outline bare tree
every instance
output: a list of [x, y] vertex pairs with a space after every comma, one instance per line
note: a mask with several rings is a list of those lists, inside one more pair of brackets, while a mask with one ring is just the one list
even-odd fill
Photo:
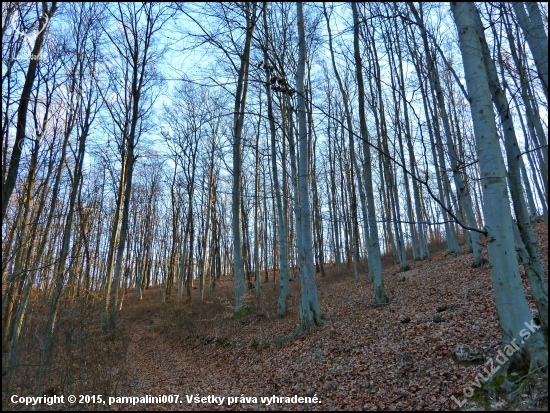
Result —
[[522, 352], [530, 362], [530, 369], [548, 364], [548, 351], [542, 335], [537, 331], [525, 342], [520, 334], [526, 323], [534, 323], [524, 294], [515, 251], [511, 214], [507, 193], [505, 175], [505, 167], [499, 143], [487, 73], [485, 66], [479, 66], [479, 62], [483, 62], [483, 55], [473, 13], [473, 5], [469, 3], [451, 3], [451, 8], [457, 27], [461, 52], [463, 61], [475, 135], [477, 142], [484, 196], [483, 210], [487, 232], [487, 245], [491, 267], [491, 273], [497, 310], [505, 344], [515, 342], [522, 347]]
[[[155, 63], [162, 54], [162, 50], [155, 46], [156, 37], [164, 24], [171, 16], [170, 10], [166, 5], [150, 4], [128, 4], [114, 6], [110, 13], [113, 23], [118, 30], [114, 33], [109, 26], [104, 26], [104, 31], [114, 49], [113, 64], [109, 69], [113, 80], [112, 89], [117, 96], [114, 100], [104, 92], [103, 99], [115, 125], [115, 135], [119, 141], [119, 149], [123, 160], [122, 175], [120, 186], [119, 203], [122, 198], [122, 219], [113, 221], [113, 228], [120, 226], [116, 251], [116, 258], [113, 269], [109, 268], [106, 303], [108, 318], [108, 328], [114, 332], [117, 296], [128, 233], [129, 214], [134, 166], [137, 156], [136, 148], [142, 135], [148, 128], [148, 118], [158, 91], [152, 89], [153, 85], [158, 85], [158, 81], [155, 77]], [[113, 236], [112, 243], [117, 237]]]
[[359, 18], [356, 5], [352, 2], [352, 7], [354, 23], [354, 54], [356, 69], [356, 77], [358, 85], [358, 100], [361, 137], [363, 141], [363, 152], [365, 164], [364, 170], [365, 178], [365, 189], [367, 200], [368, 215], [370, 235], [369, 239], [368, 250], [369, 267], [370, 277], [374, 285], [375, 301], [378, 305], [388, 301], [383, 283], [381, 259], [378, 230], [378, 225], [376, 221], [376, 215], [373, 184], [370, 145], [370, 137], [368, 132], [365, 114], [365, 106], [364, 85], [360, 52], [359, 41]]
[[300, 304], [300, 329], [305, 332], [317, 325], [324, 324], [319, 306], [315, 276], [313, 254], [311, 216], [309, 199], [308, 142], [310, 138], [307, 132], [304, 86], [304, 80], [306, 57], [306, 49], [303, 10], [302, 3], [297, 1], [298, 42], [299, 46], [298, 69], [296, 75], [297, 106], [299, 135], [299, 153], [300, 157], [298, 178], [300, 190], [298, 202], [300, 206], [301, 228], [296, 228], [301, 234], [301, 248], [299, 252], [300, 279], [302, 292], [302, 300]]
[[[38, 33], [32, 50], [24, 84], [19, 102], [17, 120], [16, 137], [11, 152], [11, 158], [8, 170], [4, 180], [4, 172], [2, 178], [2, 214], [1, 223], [3, 224], [6, 211], [9, 201], [16, 183], [22, 151], [26, 137], [26, 131], [28, 108], [30, 102], [30, 98], [37, 70], [40, 53], [43, 45], [49, 22], [53, 15], [57, 9], [57, 2], [53, 2], [49, 8], [47, 2], [42, 2], [41, 16], [38, 19]], [[3, 35], [5, 30], [3, 25]]]

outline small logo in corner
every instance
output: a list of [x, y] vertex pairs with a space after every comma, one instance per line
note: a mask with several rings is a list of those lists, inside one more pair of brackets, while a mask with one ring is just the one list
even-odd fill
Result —
[[32, 51], [37, 38], [48, 26], [49, 18], [47, 14], [44, 14], [41, 19], [44, 18], [44, 23], [41, 29], [37, 30], [35, 34], [30, 34], [19, 30], [14, 24], [12, 27], [13, 31], [23, 37], [29, 48], [30, 53], [33, 58], [38, 59], [38, 55], [37, 57], [32, 56]]

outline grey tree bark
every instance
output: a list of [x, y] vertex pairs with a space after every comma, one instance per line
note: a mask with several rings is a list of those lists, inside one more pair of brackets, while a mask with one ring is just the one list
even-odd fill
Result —
[[300, 188], [299, 199], [301, 222], [301, 227], [296, 230], [301, 232], [301, 247], [299, 251], [300, 271], [300, 279], [302, 294], [302, 299], [300, 305], [300, 331], [307, 331], [315, 326], [324, 324], [319, 306], [315, 275], [313, 254], [311, 218], [309, 199], [308, 160], [308, 138], [306, 120], [306, 111], [304, 97], [304, 80], [306, 57], [306, 49], [304, 23], [303, 11], [301, 2], [297, 2], [297, 16], [299, 53], [296, 77], [297, 106], [299, 135], [299, 184]]
[[328, 163], [329, 161], [330, 200], [330, 204], [329, 208], [331, 212], [331, 221], [333, 225], [333, 232], [332, 230], [334, 248], [336, 269], [340, 271], [341, 265], [341, 249], [340, 226], [340, 218], [338, 212], [338, 204], [336, 190], [336, 177], [335, 168], [336, 160], [332, 148], [333, 134], [331, 126], [331, 108], [332, 110], [330, 91], [327, 95], [329, 110], [329, 118], [327, 121], [327, 130], [329, 154]]
[[[323, 11], [326, 21], [331, 59], [334, 72], [338, 83], [344, 106], [344, 113], [346, 120], [349, 144], [350, 158], [353, 170], [352, 177], [355, 175], [357, 180], [357, 185], [359, 192], [363, 221], [363, 236], [365, 240], [365, 244], [369, 244], [369, 227], [367, 217], [367, 204], [361, 171], [358, 165], [357, 157], [355, 152], [354, 135], [352, 123], [352, 117], [348, 93], [343, 83], [338, 70], [335, 59], [332, 39], [332, 35], [330, 27], [329, 18], [326, 8], [325, 3], [323, 3]], [[354, 253], [356, 257], [358, 253], [359, 235], [356, 230], [353, 231], [355, 240]], [[356, 269], [357, 257], [354, 260], [354, 272]], [[356, 271], [356, 281], [360, 280]]]
[[241, 158], [242, 136], [248, 87], [251, 42], [256, 22], [256, 10], [257, 6], [256, 2], [250, 3], [246, 2], [245, 8], [246, 18], [246, 35], [244, 47], [240, 60], [240, 66], [238, 74], [237, 87], [235, 98], [233, 129], [233, 178], [232, 201], [232, 224], [234, 243], [233, 255], [234, 261], [235, 305], [235, 311], [238, 312], [243, 307], [246, 288], [244, 277], [242, 246], [241, 209], [241, 179], [242, 169]]
[[[476, 226], [475, 216], [471, 205], [467, 187], [463, 180], [459, 166], [459, 162], [452, 138], [450, 125], [448, 117], [443, 93], [436, 64], [433, 59], [430, 50], [426, 30], [422, 30], [422, 35], [430, 79], [432, 87], [436, 95], [439, 108], [439, 115], [443, 124], [445, 135], [446, 143], [454, 179], [457, 194], [463, 212], [467, 220], [466, 224], [470, 226]], [[470, 233], [472, 247], [474, 255], [472, 267], [479, 267], [483, 262], [483, 257], [481, 253], [481, 244], [478, 232], [472, 231]], [[412, 3], [408, 3], [410, 8], [415, 17], [418, 24], [424, 26], [421, 17]], [[439, 163], [445, 162], [442, 155]]]
[[[539, 169], [542, 175], [541, 181], [547, 196], [539, 196], [546, 218], [548, 218], [548, 209], [547, 211], [548, 201], [547, 195], [548, 193], [548, 151], [547, 140], [540, 120], [533, 105], [534, 103], [530, 96], [529, 87], [528, 70], [525, 65], [525, 53], [522, 53], [521, 43], [516, 46], [516, 40], [512, 31], [511, 24], [508, 20], [508, 16], [504, 13], [506, 31], [511, 54], [519, 74], [520, 90], [525, 109], [525, 113], [529, 132], [525, 139], [526, 147], [532, 139], [539, 165], [538, 169], [533, 162], [532, 164], [535, 170]], [[512, 77], [516, 83], [516, 77], [512, 76]], [[529, 151], [527, 156], [532, 157]]]
[[[264, 65], [266, 72], [266, 79], [265, 86], [267, 99], [270, 134], [272, 176], [276, 200], [278, 221], [279, 225], [278, 240], [280, 260], [279, 269], [280, 278], [279, 276], [280, 289], [279, 293], [277, 314], [281, 317], [286, 315], [287, 309], [287, 301], [290, 293], [289, 286], [288, 257], [288, 245], [287, 212], [284, 207], [283, 203], [278, 171], [277, 164], [276, 133], [271, 92], [270, 71], [268, 69], [270, 65], [268, 53], [269, 38], [269, 28], [267, 22], [267, 2], [263, 3], [263, 17], [265, 40], [264, 53]], [[284, 164], [287, 159], [283, 159]]]
[[535, 330], [527, 341], [520, 333], [525, 327], [525, 323], [533, 325], [532, 317], [524, 293], [514, 243], [513, 225], [506, 186], [506, 172], [498, 138], [489, 83], [471, 4], [451, 2], [451, 10], [457, 27], [467, 86], [477, 147], [484, 198], [483, 208], [487, 235], [487, 246], [491, 267], [491, 274], [497, 311], [505, 344], [516, 340], [530, 363], [530, 369], [548, 364], [547, 347], [541, 333]]
[[378, 225], [376, 221], [376, 208], [374, 198], [374, 192], [372, 174], [372, 160], [370, 148], [370, 138], [367, 127], [367, 123], [365, 113], [365, 96], [359, 40], [359, 32], [360, 28], [357, 7], [355, 3], [351, 2], [354, 22], [354, 55], [356, 72], [356, 76], [358, 87], [358, 102], [360, 126], [363, 154], [365, 164], [364, 169], [364, 177], [367, 206], [367, 218], [369, 222], [368, 227], [370, 234], [369, 241], [367, 247], [370, 278], [374, 285], [375, 303], [380, 304], [388, 302], [383, 281], [378, 229]]
[[[260, 133], [260, 120], [259, 120], [257, 128], [255, 147], [256, 156], [255, 167], [254, 203], [254, 261], [255, 287], [256, 297], [259, 297], [261, 292], [260, 267], [260, 230], [259, 226], [260, 200], [259, 198], [260, 194], [260, 153], [259, 149]], [[261, 101], [260, 103], [260, 114], [259, 118], [261, 120], [262, 110]]]
[[471, 7], [471, 13], [474, 18], [483, 56], [484, 67], [487, 73], [491, 95], [501, 121], [505, 144], [508, 168], [508, 182], [518, 226], [526, 250], [523, 255], [524, 267], [527, 274], [531, 289], [539, 314], [543, 334], [548, 340], [548, 291], [545, 280], [545, 271], [540, 255], [523, 194], [520, 172], [520, 163], [521, 155], [514, 128], [513, 119], [508, 105], [508, 101], [500, 85], [494, 61], [492, 60], [490, 52], [485, 36], [481, 19], [477, 8], [472, 2]]
[[540, 10], [536, 2], [526, 2], [528, 14], [526, 13], [524, 3], [522, 2], [514, 2], [513, 6], [516, 16], [526, 38], [535, 61], [538, 73], [543, 86], [543, 89], [548, 103], [548, 40]]

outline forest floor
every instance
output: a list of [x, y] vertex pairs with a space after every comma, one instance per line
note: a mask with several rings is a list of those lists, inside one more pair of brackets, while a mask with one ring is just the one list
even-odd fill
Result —
[[[547, 370], [526, 376], [526, 371], [511, 373], [510, 380], [522, 379], [522, 388], [514, 398], [498, 395], [491, 399], [476, 379], [488, 358], [494, 359], [502, 348], [502, 339], [495, 307], [489, 267], [471, 268], [472, 255], [464, 247], [460, 256], [447, 255], [443, 244], [441, 251], [432, 252], [430, 261], [410, 261], [411, 270], [398, 273], [399, 267], [390, 263], [384, 267], [384, 282], [391, 304], [373, 308], [374, 296], [366, 267], [360, 267], [360, 282], [355, 283], [352, 268], [327, 268], [325, 277], [317, 276], [320, 307], [327, 324], [297, 338], [289, 339], [299, 325], [300, 284], [298, 279], [292, 282], [287, 317], [277, 318], [278, 284], [270, 273], [268, 283], [261, 283], [261, 298], [255, 298], [254, 290], [248, 290], [247, 297], [250, 313], [238, 319], [233, 316], [234, 291], [232, 279], [222, 277], [214, 294], [205, 293], [203, 302], [198, 301], [198, 289], [193, 289], [191, 299], [179, 302], [175, 296], [163, 304], [159, 286], [145, 290], [141, 302], [131, 289], [127, 291], [119, 318], [116, 336], [104, 336], [99, 321], [103, 302], [101, 297], [83, 296], [81, 307], [75, 307], [61, 319], [56, 350], [42, 385], [40, 395], [99, 394], [122, 397], [167, 396], [166, 403], [133, 404], [127, 400], [115, 399], [113, 404], [91, 403], [35, 406], [47, 410], [296, 410], [548, 410]], [[41, 350], [39, 336], [45, 317], [29, 324], [29, 340], [22, 346], [21, 365], [9, 391], [9, 374], [5, 369], [6, 353], [2, 355], [2, 410], [25, 409], [24, 405], [10, 402], [13, 395], [34, 395]], [[548, 231], [546, 222], [534, 225], [544, 264], [548, 266]], [[458, 360], [457, 353], [476, 359], [469, 362]], [[527, 287], [527, 297], [533, 312], [535, 307]], [[48, 305], [43, 303], [43, 310], [37, 309], [38, 313], [48, 314]]]
[[[395, 264], [384, 269], [386, 291], [392, 303], [375, 309], [373, 291], [365, 268], [360, 272], [361, 282], [355, 283], [350, 269], [327, 268], [326, 276], [317, 278], [320, 303], [326, 325], [296, 339], [286, 340], [299, 326], [298, 306], [300, 299], [299, 280], [292, 282], [287, 316], [279, 319], [276, 314], [278, 287], [271, 279], [261, 285], [262, 293], [259, 299], [254, 298], [254, 290], [249, 291], [250, 314], [238, 319], [232, 318], [233, 288], [230, 279], [217, 283], [215, 297], [199, 303], [195, 296], [189, 303], [161, 303], [159, 289], [145, 291], [142, 303], [129, 294], [124, 304], [123, 316], [130, 339], [128, 350], [128, 388], [120, 395], [179, 395], [178, 403], [135, 405], [138, 409], [250, 410], [457, 410], [491, 409], [496, 410], [547, 410], [548, 398], [547, 376], [535, 374], [525, 379], [523, 390], [513, 398], [491, 398], [474, 384], [486, 358], [494, 358], [502, 347], [502, 339], [495, 307], [488, 265], [474, 269], [470, 266], [472, 257], [463, 246], [463, 255], [450, 256], [443, 251], [433, 253], [430, 261], [410, 262], [411, 270], [399, 273]], [[544, 264], [548, 262], [548, 235], [546, 223], [535, 225]], [[468, 363], [457, 360], [456, 351], [479, 355], [479, 360]], [[270, 399], [271, 404], [261, 397], [290, 397], [291, 399]], [[189, 402], [185, 396], [206, 398]], [[523, 372], [511, 374], [511, 379], [518, 378]], [[533, 311], [535, 307], [529, 294], [528, 298]], [[478, 391], [468, 399], [471, 389]], [[309, 399], [292, 399], [295, 395]]]

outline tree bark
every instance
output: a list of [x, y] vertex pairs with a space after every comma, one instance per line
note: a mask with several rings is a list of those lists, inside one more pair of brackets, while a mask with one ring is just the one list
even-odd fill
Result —
[[529, 2], [525, 3], [529, 14], [525, 13], [524, 2], [514, 2], [513, 7], [519, 22], [534, 58], [539, 76], [543, 86], [543, 89], [548, 103], [548, 40], [539, 7], [536, 2]]
[[319, 306], [315, 277], [311, 231], [311, 217], [309, 201], [308, 158], [308, 138], [306, 120], [306, 111], [304, 97], [304, 77], [306, 57], [306, 50], [303, 11], [301, 2], [297, 2], [298, 45], [299, 49], [298, 64], [296, 78], [297, 103], [299, 136], [299, 184], [300, 188], [299, 199], [301, 222], [301, 227], [296, 230], [301, 232], [301, 247], [299, 251], [300, 271], [300, 278], [302, 294], [302, 299], [300, 305], [300, 331], [308, 331], [315, 326], [324, 324]]
[[245, 6], [246, 10], [246, 36], [244, 48], [240, 61], [234, 109], [233, 136], [233, 178], [232, 201], [232, 224], [234, 243], [234, 272], [235, 294], [235, 312], [237, 312], [244, 306], [244, 297], [246, 290], [244, 275], [242, 244], [241, 211], [241, 195], [242, 168], [241, 159], [242, 133], [244, 122], [245, 110], [248, 87], [249, 67], [250, 52], [253, 33], [256, 22], [256, 3], [252, 3], [252, 10], [248, 1]]
[[2, 209], [1, 224], [3, 224], [7, 207], [17, 180], [22, 151], [26, 137], [26, 128], [28, 107], [35, 78], [38, 66], [40, 51], [41, 53], [47, 27], [51, 18], [57, 9], [57, 2], [53, 2], [49, 10], [47, 8], [47, 2], [42, 2], [42, 16], [39, 21], [38, 34], [31, 53], [31, 57], [25, 78], [20, 100], [17, 117], [16, 137], [12, 149], [10, 162], [5, 181], [2, 182]]
[[513, 202], [514, 209], [520, 234], [525, 246], [524, 260], [524, 267], [527, 274], [533, 296], [538, 309], [541, 322], [542, 333], [548, 340], [548, 292], [546, 284], [544, 267], [540, 255], [523, 194], [520, 172], [520, 163], [521, 155], [515, 132], [514, 126], [507, 99], [500, 85], [495, 65], [491, 57], [490, 50], [486, 41], [481, 20], [477, 8], [472, 2], [471, 7], [471, 13], [475, 21], [479, 41], [482, 49], [484, 66], [488, 77], [490, 91], [501, 121], [505, 144], [508, 168], [508, 184]]
[[499, 144], [488, 77], [483, 62], [483, 56], [470, 3], [459, 3], [451, 2], [451, 8], [458, 32], [460, 49], [462, 55], [477, 147], [484, 198], [483, 208], [487, 235], [487, 246], [491, 267], [491, 274], [496, 306], [502, 331], [504, 343], [508, 344], [515, 340], [521, 344], [522, 351], [530, 362], [530, 369], [548, 364], [547, 348], [540, 332], [536, 331], [526, 341], [520, 333], [530, 321], [534, 325], [524, 293], [515, 249], [510, 207], [506, 187], [506, 171]]

